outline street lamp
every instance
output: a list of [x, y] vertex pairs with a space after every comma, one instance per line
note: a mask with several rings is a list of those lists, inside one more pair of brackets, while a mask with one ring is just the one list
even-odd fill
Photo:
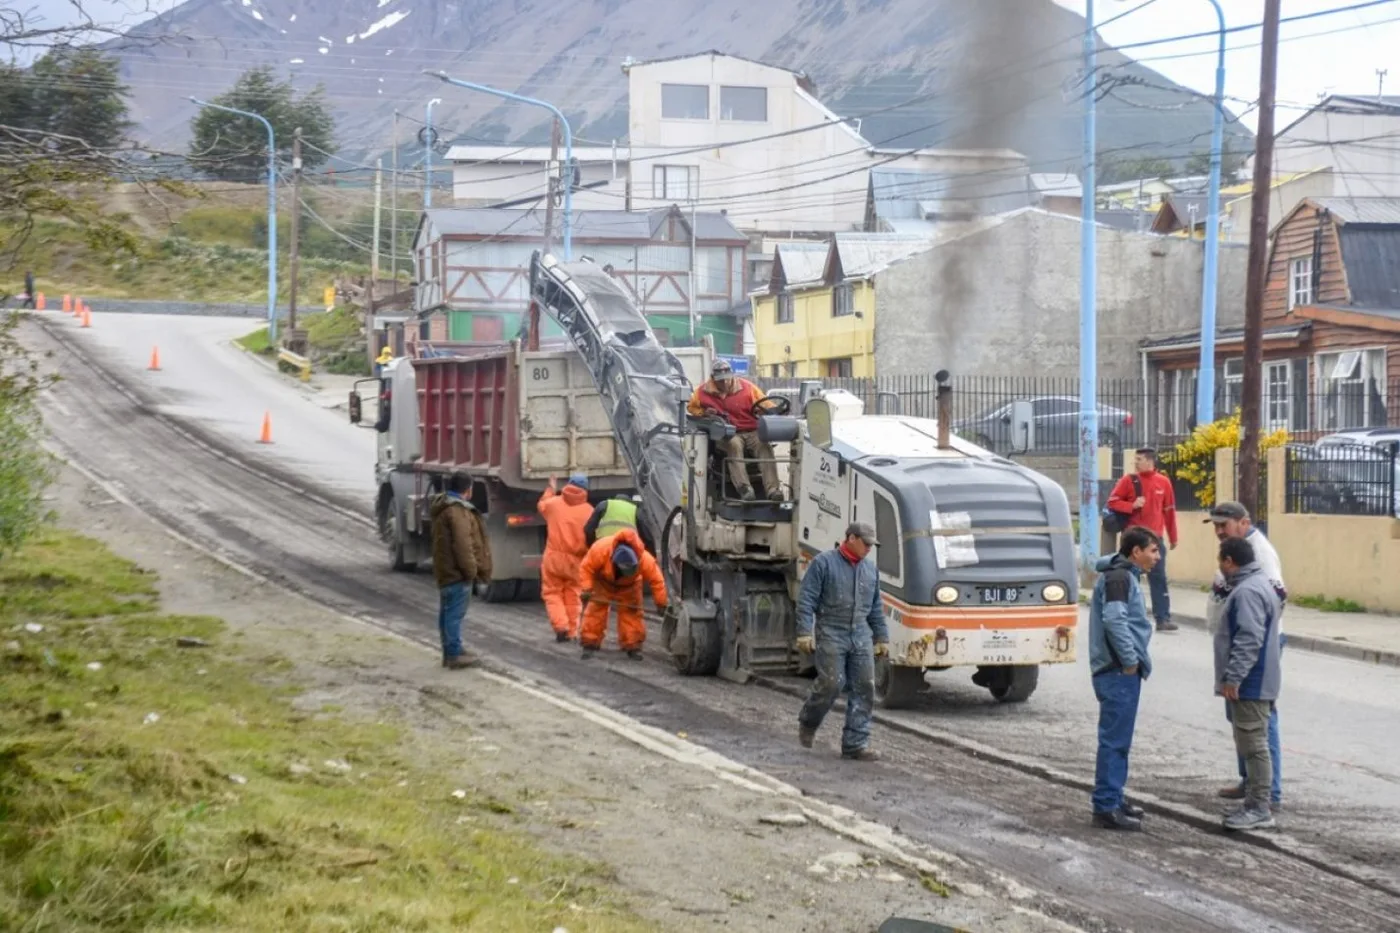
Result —
[[424, 195], [423, 200], [425, 209], [430, 208], [432, 203], [432, 154], [435, 143], [434, 132], [432, 122], [432, 108], [441, 102], [441, 98], [434, 98], [427, 103], [425, 109], [424, 151], [425, 167]]
[[562, 125], [565, 148], [565, 175], [562, 244], [565, 261], [571, 260], [572, 232], [572, 191], [574, 186], [572, 144], [572, 133], [570, 125], [562, 112], [552, 104], [488, 86], [453, 78], [441, 71], [426, 71], [422, 72], [449, 84], [548, 110]]
[[267, 178], [268, 200], [268, 310], [269, 343], [275, 347], [277, 339], [277, 318], [276, 309], [277, 287], [277, 243], [276, 190], [276, 151], [274, 130], [269, 121], [259, 114], [208, 102], [190, 96], [190, 101], [196, 105], [256, 119], [261, 122], [266, 129], [268, 137], [268, 157]]
[[1220, 195], [1223, 153], [1226, 27], [1223, 11], [1218, 0], [1209, 0], [1216, 12], [1219, 25], [1219, 45], [1217, 61], [1208, 200], [1208, 208], [1202, 293], [1202, 314], [1199, 369], [1197, 387], [1196, 425], [1200, 426], [1214, 422], [1215, 368], [1215, 351], [1220, 212]]

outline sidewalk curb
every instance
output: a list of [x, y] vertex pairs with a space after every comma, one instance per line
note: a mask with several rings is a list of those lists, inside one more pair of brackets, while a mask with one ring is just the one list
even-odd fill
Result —
[[236, 349], [283, 381], [289, 384], [309, 397], [314, 397], [328, 390], [316, 388], [314, 382], [315, 375], [313, 372], [313, 382], [304, 383], [286, 373], [282, 372], [274, 360], [248, 349], [233, 340], [228, 343]]
[[[1342, 641], [1314, 636], [1285, 633], [1287, 647], [1377, 665], [1400, 667], [1400, 650], [1377, 649]], [[1183, 626], [1202, 631], [1206, 631], [1206, 620], [1201, 616], [1173, 614], [1172, 620]], [[1092, 590], [1081, 590], [1082, 597], [1091, 597]]]

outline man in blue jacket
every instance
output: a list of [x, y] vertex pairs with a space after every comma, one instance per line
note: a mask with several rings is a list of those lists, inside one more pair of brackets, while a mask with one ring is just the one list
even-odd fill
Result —
[[1229, 588], [1219, 626], [1214, 633], [1214, 659], [1216, 694], [1226, 699], [1238, 755], [1244, 759], [1246, 767], [1246, 796], [1244, 806], [1224, 818], [1225, 830], [1260, 829], [1275, 825], [1270, 806], [1273, 765], [1268, 739], [1268, 724], [1281, 688], [1280, 643], [1280, 618], [1283, 606], [1275, 587], [1261, 567], [1252, 544], [1246, 538], [1227, 538], [1220, 543], [1219, 566]]
[[876, 565], [865, 558], [878, 543], [873, 526], [858, 521], [847, 528], [843, 544], [814, 558], [802, 578], [797, 605], [797, 648], [804, 653], [816, 653], [817, 678], [799, 715], [799, 740], [804, 747], [812, 747], [817, 730], [844, 687], [848, 692], [841, 746], [843, 758], [862, 761], [878, 761], [879, 753], [869, 747], [874, 696], [874, 657], [888, 657], [888, 630], [884, 617]]
[[1095, 568], [1099, 573], [1091, 602], [1089, 630], [1090, 662], [1094, 691], [1100, 707], [1095, 782], [1092, 798], [1094, 825], [1104, 829], [1141, 831], [1143, 810], [1123, 800], [1142, 682], [1150, 675], [1151, 661], [1148, 650], [1153, 627], [1143, 599], [1141, 580], [1161, 560], [1160, 541], [1154, 533], [1137, 525], [1122, 533], [1118, 553], [1101, 559]]

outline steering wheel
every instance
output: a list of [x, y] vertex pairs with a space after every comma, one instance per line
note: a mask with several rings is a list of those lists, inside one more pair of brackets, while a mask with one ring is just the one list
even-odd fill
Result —
[[754, 403], [751, 407], [751, 414], [756, 417], [767, 415], [785, 416], [791, 412], [792, 406], [791, 400], [784, 396], [767, 396]]

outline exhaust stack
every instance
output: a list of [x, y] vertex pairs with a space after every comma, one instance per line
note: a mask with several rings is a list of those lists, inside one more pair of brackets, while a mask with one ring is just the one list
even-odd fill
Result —
[[952, 390], [949, 384], [950, 376], [948, 370], [940, 370], [934, 375], [937, 382], [937, 444], [939, 449], [949, 449], [951, 445], [950, 438], [952, 414]]

